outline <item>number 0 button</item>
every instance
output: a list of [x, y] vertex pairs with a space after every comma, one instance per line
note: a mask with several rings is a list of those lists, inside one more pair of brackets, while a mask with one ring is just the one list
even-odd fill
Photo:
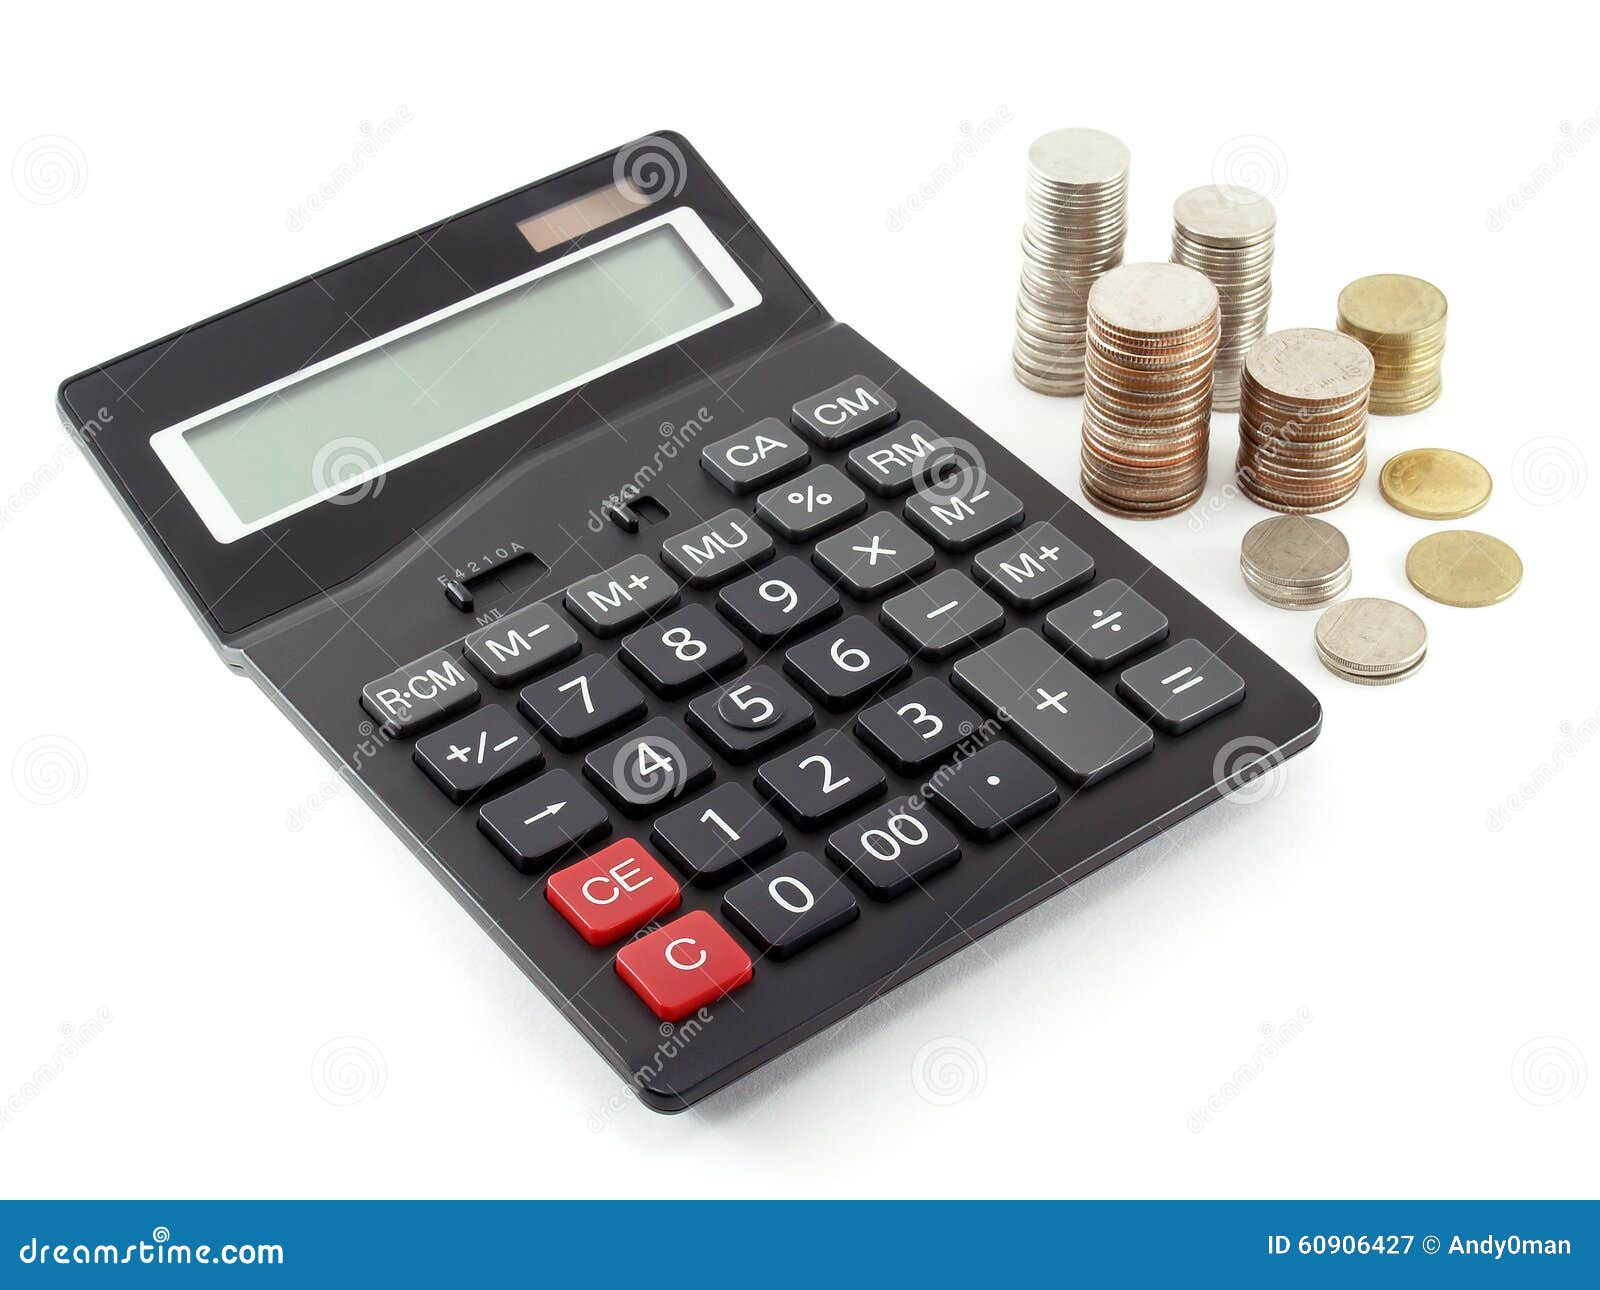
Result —
[[723, 910], [729, 919], [776, 960], [788, 958], [858, 919], [861, 910], [840, 879], [811, 855], [800, 851], [734, 886], [724, 897]]

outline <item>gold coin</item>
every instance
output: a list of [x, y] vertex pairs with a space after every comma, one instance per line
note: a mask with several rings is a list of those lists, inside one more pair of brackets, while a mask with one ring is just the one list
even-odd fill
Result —
[[1365, 341], [1376, 342], [1412, 341], [1430, 336], [1443, 327], [1447, 313], [1446, 299], [1438, 288], [1420, 278], [1398, 274], [1378, 274], [1355, 280], [1342, 290], [1338, 299], [1338, 317], [1350, 333]]
[[1424, 519], [1445, 520], [1462, 518], [1482, 508], [1491, 496], [1492, 481], [1488, 471], [1475, 459], [1454, 450], [1423, 448], [1400, 453], [1385, 463], [1380, 475], [1380, 489], [1385, 500], [1404, 513]]
[[1523, 563], [1515, 551], [1503, 541], [1484, 533], [1467, 530], [1451, 530], [1426, 536], [1412, 547], [1405, 562], [1408, 579], [1417, 590], [1437, 602], [1456, 607], [1483, 607], [1504, 601], [1516, 591], [1523, 577]]

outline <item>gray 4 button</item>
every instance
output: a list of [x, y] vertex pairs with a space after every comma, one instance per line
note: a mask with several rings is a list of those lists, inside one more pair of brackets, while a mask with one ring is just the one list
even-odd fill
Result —
[[1164, 731], [1173, 734], [1181, 734], [1243, 701], [1245, 690], [1242, 678], [1199, 641], [1190, 637], [1122, 673], [1117, 689]]
[[1027, 746], [1059, 774], [1080, 785], [1091, 785], [1151, 751], [1155, 740], [1149, 728], [1035, 632], [1021, 628], [956, 663], [952, 678], [956, 687], [1012, 730]]

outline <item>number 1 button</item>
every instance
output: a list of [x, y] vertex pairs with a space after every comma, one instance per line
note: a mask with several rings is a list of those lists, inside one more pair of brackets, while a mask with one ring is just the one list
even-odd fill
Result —
[[667, 813], [656, 821], [652, 837], [659, 847], [696, 886], [710, 886], [781, 849], [785, 838], [778, 820], [743, 786], [729, 781], [693, 802]]
[[708, 913], [696, 910], [624, 947], [616, 957], [616, 971], [662, 1021], [677, 1022], [748, 983], [754, 974], [750, 957]]

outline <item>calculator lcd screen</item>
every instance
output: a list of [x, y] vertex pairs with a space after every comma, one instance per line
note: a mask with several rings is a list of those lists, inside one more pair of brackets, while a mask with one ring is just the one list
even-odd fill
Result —
[[760, 295], [695, 213], [682, 207], [650, 221], [152, 436], [152, 445], [219, 542], [230, 542], [333, 496], [357, 489], [393, 469], [758, 304]]

